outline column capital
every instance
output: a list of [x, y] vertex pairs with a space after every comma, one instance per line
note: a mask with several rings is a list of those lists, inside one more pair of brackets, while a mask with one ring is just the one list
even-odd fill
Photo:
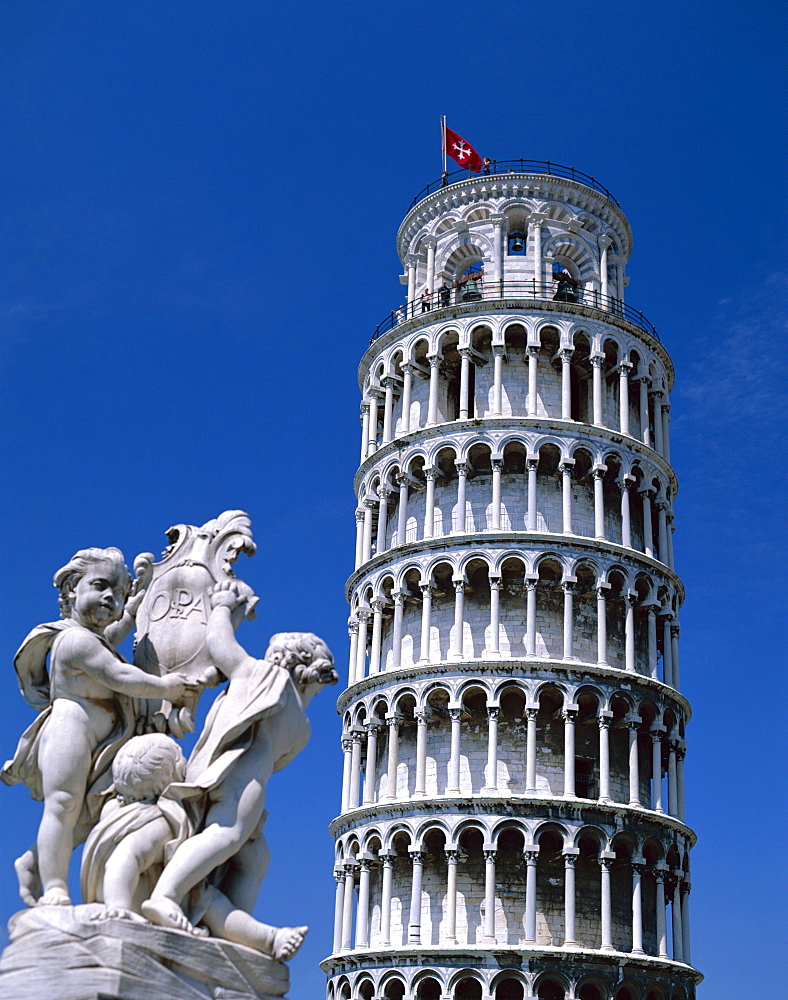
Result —
[[569, 363], [574, 353], [574, 348], [561, 348], [558, 353], [560, 359], [562, 363]]
[[565, 577], [561, 582], [561, 586], [565, 593], [573, 593], [575, 587], [577, 583], [577, 577]]
[[391, 729], [398, 729], [401, 721], [401, 717], [397, 714], [388, 714], [385, 719], [386, 725]]
[[485, 862], [495, 862], [497, 855], [497, 849], [484, 849], [483, 854], [484, 852]]
[[527, 574], [524, 580], [524, 585], [527, 591], [535, 590], [538, 582], [538, 576]]
[[599, 355], [595, 354], [590, 356], [592, 367], [601, 369], [604, 361], [604, 355]]
[[498, 720], [500, 713], [500, 708], [497, 706], [489, 706], [487, 709], [487, 714], [489, 719]]
[[525, 707], [525, 717], [527, 721], [535, 721], [538, 715], [539, 707]]
[[450, 719], [453, 722], [457, 722], [461, 721], [462, 711], [461, 707], [452, 707], [448, 708]]
[[627, 376], [630, 371], [632, 370], [633, 366], [631, 362], [625, 359], [623, 359], [618, 363], [617, 368], [620, 374]]
[[528, 345], [526, 348], [526, 357], [531, 358], [538, 359], [540, 347], [535, 345]]
[[528, 218], [527, 223], [535, 227], [540, 227], [547, 217], [543, 213], [532, 212]]
[[641, 876], [647, 868], [645, 858], [641, 857], [630, 859], [630, 864], [633, 872]]
[[607, 582], [603, 581], [597, 581], [594, 588], [598, 597], [605, 598], [606, 592], [611, 590], [611, 584]]
[[502, 471], [504, 463], [502, 458], [492, 458], [491, 463], [493, 470]]
[[415, 864], [419, 864], [423, 863], [424, 856], [424, 852], [419, 848], [408, 847], [408, 851], [412, 861]]
[[414, 253], [408, 253], [405, 258], [405, 263], [409, 266], [415, 267], [419, 261], [419, 255]]
[[444, 852], [448, 863], [452, 864], [456, 864], [458, 860], [459, 854], [459, 850], [455, 848], [448, 848], [444, 850]]
[[365, 507], [356, 508], [355, 517], [357, 522], [363, 522], [365, 517]]
[[422, 242], [426, 249], [435, 249], [437, 245], [437, 240], [434, 236], [430, 236], [423, 239]]
[[502, 213], [497, 213], [490, 216], [489, 215], [489, 219], [496, 228], [500, 228], [504, 225], [505, 217]]
[[455, 460], [455, 466], [459, 475], [467, 475], [470, 466], [468, 462], [463, 460]]
[[366, 398], [361, 400], [360, 408], [362, 416], [369, 413], [370, 409], [370, 401]]
[[527, 456], [526, 461], [526, 465], [528, 470], [536, 471], [538, 467], [539, 459], [538, 454], [534, 456]]
[[425, 475], [426, 480], [431, 481], [435, 481], [439, 474], [439, 470], [433, 466], [425, 466], [423, 470]]
[[341, 747], [344, 752], [350, 752], [352, 749], [352, 740], [349, 735], [344, 735], [341, 740]]
[[639, 717], [637, 718], [630, 717], [625, 720], [625, 727], [631, 732], [639, 732], [642, 725], [642, 721]]
[[575, 464], [575, 460], [570, 458], [571, 459], [562, 459], [559, 464], [559, 468], [562, 473], [570, 473], [570, 475]]
[[407, 595], [405, 591], [401, 590], [395, 590], [391, 592], [395, 605], [404, 605], [405, 600]]
[[387, 501], [394, 491], [388, 484], [380, 484], [377, 490], [378, 499], [382, 500], [385, 498]]
[[611, 724], [612, 719], [612, 713], [608, 713], [611, 717], [605, 717], [600, 713], [597, 720], [599, 729], [609, 729]]
[[608, 250], [612, 245], [612, 241], [610, 237], [606, 234], [602, 234], [597, 237], [597, 242], [599, 246], [602, 250]]
[[580, 853], [578, 848], [572, 848], [565, 850], [562, 854], [566, 867], [574, 867]]
[[359, 621], [354, 619], [348, 622], [348, 633], [351, 637], [354, 634], [358, 634], [359, 630]]
[[537, 865], [539, 854], [539, 848], [537, 847], [523, 849], [523, 856], [527, 865]]
[[615, 481], [620, 490], [629, 490], [636, 481], [635, 477], [626, 472]]
[[490, 576], [489, 579], [490, 590], [499, 590], [502, 584], [502, 580], [501, 576]]
[[440, 354], [432, 354], [428, 356], [428, 361], [431, 368], [438, 368], [444, 357]]
[[368, 734], [376, 734], [383, 728], [383, 724], [381, 720], [377, 719], [376, 720], [365, 722], [364, 727]]
[[576, 722], [579, 712], [579, 708], [576, 706], [565, 706], [560, 713], [565, 722]]
[[418, 725], [426, 725], [428, 721], [431, 716], [431, 712], [424, 710], [420, 710], [414, 713], [414, 717], [416, 720]]
[[603, 479], [607, 471], [607, 465], [594, 465], [592, 471], [592, 475], [595, 480], [599, 480]]
[[466, 582], [463, 576], [459, 578], [452, 578], [452, 582], [456, 593], [463, 592], [464, 594]]

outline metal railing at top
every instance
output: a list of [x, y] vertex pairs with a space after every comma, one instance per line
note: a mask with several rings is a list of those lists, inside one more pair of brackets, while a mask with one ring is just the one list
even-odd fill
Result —
[[421, 297], [392, 310], [384, 320], [378, 324], [371, 339], [370, 344], [385, 333], [410, 319], [424, 315], [425, 321], [433, 311], [474, 304], [481, 301], [521, 299], [527, 306], [543, 302], [559, 302], [593, 308], [615, 317], [622, 318], [645, 331], [659, 341], [659, 337], [653, 324], [639, 311], [619, 299], [589, 289], [568, 287], [558, 282], [538, 282], [534, 280], [510, 281], [479, 280], [467, 281], [461, 286], [437, 291], [426, 297]]
[[448, 173], [437, 180], [429, 184], [415, 196], [411, 204], [411, 209], [426, 196], [450, 184], [469, 179], [483, 180], [486, 176], [516, 174], [535, 174], [553, 176], [578, 182], [602, 194], [617, 206], [620, 207], [618, 202], [606, 187], [600, 184], [594, 177], [574, 168], [546, 161], [534, 161], [521, 158], [509, 160], [492, 160], [489, 169], [484, 169], [477, 173], [461, 168]]

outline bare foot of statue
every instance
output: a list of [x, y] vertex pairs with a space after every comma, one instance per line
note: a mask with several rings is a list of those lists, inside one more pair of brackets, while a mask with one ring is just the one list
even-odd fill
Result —
[[135, 922], [147, 924], [149, 922], [143, 917], [129, 909], [115, 906], [107, 906], [97, 913], [91, 916], [91, 921], [99, 921], [113, 919], [123, 919]]
[[18, 880], [19, 894], [24, 903], [29, 907], [36, 906], [42, 891], [36, 856], [33, 850], [29, 849], [14, 862], [14, 867]]
[[54, 886], [48, 890], [40, 897], [35, 905], [40, 906], [54, 905], [59, 906], [71, 906], [71, 900], [67, 889], [60, 886]]
[[279, 961], [288, 961], [294, 957], [302, 945], [309, 928], [305, 926], [299, 927], [283, 927], [278, 929], [274, 937], [273, 950], [273, 958]]
[[163, 927], [167, 927], [186, 931], [197, 936], [207, 936], [208, 931], [202, 928], [196, 928], [188, 919], [179, 905], [173, 900], [167, 897], [150, 898], [141, 904], [142, 914], [153, 923]]

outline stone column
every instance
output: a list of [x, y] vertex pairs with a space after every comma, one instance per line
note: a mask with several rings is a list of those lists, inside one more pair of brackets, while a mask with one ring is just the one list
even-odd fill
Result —
[[602, 369], [604, 361], [604, 356], [593, 355], [591, 358], [592, 368], [592, 400], [593, 422], [595, 426], [604, 426], [603, 411], [603, 390]]
[[423, 538], [428, 539], [432, 538], [434, 533], [435, 481], [439, 471], [433, 467], [425, 467], [424, 471], [426, 479], [426, 488], [425, 507], [423, 531]]
[[667, 514], [668, 529], [667, 532], [667, 546], [668, 558], [667, 563], [670, 569], [675, 571], [675, 559], [674, 552], [673, 535], [676, 529], [673, 511], [669, 510]]
[[369, 427], [370, 405], [368, 400], [364, 399], [361, 404], [361, 412], [362, 434], [360, 461], [363, 463], [367, 457], [369, 444]]
[[469, 387], [470, 375], [471, 353], [468, 348], [460, 348], [459, 353], [461, 358], [460, 391], [459, 420], [468, 420], [470, 411], [469, 402]]
[[446, 791], [446, 795], [460, 795], [460, 752], [461, 730], [461, 707], [449, 708], [451, 724], [450, 758], [449, 767], [449, 786]]
[[405, 591], [398, 590], [393, 592], [394, 606], [393, 634], [392, 639], [392, 669], [399, 669], [401, 666], [402, 642], [403, 632], [403, 620], [405, 597]]
[[689, 898], [691, 885], [686, 876], [683, 881], [683, 892], [681, 894], [682, 934], [683, 959], [686, 964], [691, 965], [690, 927], [689, 912]]
[[630, 672], [635, 672], [636, 667], [635, 660], [635, 634], [634, 607], [638, 597], [637, 592], [629, 590], [623, 595], [625, 602], [625, 669]]
[[366, 673], [367, 651], [368, 623], [370, 615], [370, 609], [360, 607], [357, 611], [357, 615], [359, 622], [356, 666], [355, 677], [356, 682], [363, 680]]
[[414, 797], [426, 797], [426, 777], [427, 723], [430, 714], [426, 711], [417, 711], [415, 715], [417, 726], [416, 753], [416, 767]]
[[466, 494], [468, 465], [466, 462], [454, 460], [458, 475], [457, 511], [456, 524], [452, 529], [453, 533], [465, 533], [467, 526]]
[[640, 722], [635, 720], [630, 720], [626, 723], [629, 735], [629, 806], [641, 806], [640, 791], [638, 736]]
[[662, 798], [662, 729], [652, 729], [650, 733], [652, 744], [652, 809], [660, 813], [664, 812]]
[[496, 851], [492, 849], [484, 849], [485, 863], [485, 893], [484, 936], [486, 944], [496, 944], [495, 927], [495, 899], [496, 877]]
[[383, 383], [385, 391], [384, 411], [382, 443], [387, 445], [393, 438], [393, 415], [394, 393], [397, 383], [397, 379], [390, 376], [383, 379]]
[[371, 557], [373, 517], [373, 512], [375, 501], [374, 497], [365, 497], [362, 502], [364, 510], [364, 522], [362, 544], [362, 554], [361, 563], [368, 561]]
[[432, 294], [435, 301], [437, 302], [435, 279], [435, 251], [437, 242], [435, 238], [429, 237], [424, 241], [427, 253], [427, 276], [426, 274], [427, 287]]
[[603, 803], [610, 803], [612, 800], [610, 796], [610, 751], [609, 740], [610, 726], [612, 719], [612, 712], [605, 710], [601, 710], [598, 718], [599, 740], [599, 782], [600, 788], [599, 801]]
[[526, 866], [525, 917], [525, 942], [533, 945], [536, 941], [536, 892], [537, 866], [539, 850], [535, 848], [524, 850], [524, 855]]
[[369, 947], [369, 905], [370, 871], [371, 863], [369, 859], [363, 857], [359, 863], [360, 867], [359, 880], [359, 889], [357, 910], [355, 948], [360, 949]]
[[371, 457], [377, 450], [378, 418], [378, 409], [380, 393], [379, 389], [375, 388], [369, 390], [370, 402], [369, 431], [367, 458]]
[[599, 666], [605, 666], [609, 665], [607, 659], [607, 618], [606, 591], [610, 589], [610, 584], [598, 582], [595, 588], [597, 597], [597, 661]]
[[489, 577], [490, 591], [490, 642], [485, 654], [490, 658], [496, 658], [500, 657], [499, 639], [500, 625], [500, 607], [499, 603], [501, 582], [501, 577]]
[[642, 375], [638, 380], [640, 388], [639, 399], [639, 410], [641, 437], [642, 442], [649, 447], [651, 443], [648, 407], [648, 378]]
[[397, 799], [398, 745], [399, 728], [400, 720], [398, 715], [386, 715], [386, 721], [388, 728], [387, 761], [387, 792], [385, 799], [391, 801]]
[[422, 594], [421, 644], [420, 651], [420, 658], [419, 662], [425, 664], [430, 662], [430, 644], [431, 612], [432, 592], [430, 583], [419, 583]]
[[680, 627], [678, 623], [674, 621], [671, 627], [672, 662], [673, 670], [673, 686], [676, 691], [680, 690], [679, 644], [679, 639]]
[[630, 499], [630, 488], [634, 479], [628, 475], [624, 475], [617, 483], [621, 492], [621, 513], [622, 535], [622, 545], [628, 547], [632, 547], [631, 528]]
[[675, 870], [673, 874], [675, 878], [671, 908], [673, 945], [673, 961], [680, 962], [684, 962], [681, 903], [680, 901], [681, 891], [681, 874]]
[[376, 538], [376, 554], [380, 554], [388, 549], [387, 533], [388, 525], [388, 502], [391, 491], [387, 486], [381, 485], [378, 489], [378, 524]]
[[442, 359], [442, 355], [432, 355], [428, 358], [430, 369], [430, 373], [427, 426], [434, 426], [438, 421], [438, 395], [439, 369]]
[[486, 786], [483, 791], [487, 794], [498, 795], [498, 721], [500, 709], [496, 706], [488, 706], [487, 710], [488, 722], [488, 748], [486, 774]]
[[403, 376], [403, 387], [401, 399], [401, 434], [406, 435], [410, 433], [411, 429], [411, 404], [413, 372], [413, 366], [409, 363], [402, 364]]
[[664, 886], [665, 877], [666, 873], [664, 867], [657, 866], [654, 871], [654, 875], [656, 883], [656, 900], [655, 904], [656, 914], [657, 948], [657, 954], [660, 959], [668, 959], [667, 944], [666, 909]]
[[501, 345], [493, 345], [493, 360], [494, 364], [493, 373], [493, 416], [502, 416], [502, 369], [505, 351], [505, 346]]
[[455, 594], [454, 611], [454, 626], [452, 631], [451, 652], [451, 656], [456, 659], [463, 659], [464, 606], [464, 599], [465, 583], [464, 579], [458, 579], [454, 578], [453, 582]]
[[575, 725], [578, 713], [577, 708], [565, 707], [561, 713], [564, 720], [564, 788], [563, 793], [564, 797], [573, 799], [576, 797], [575, 790]]
[[501, 526], [501, 479], [503, 464], [503, 460], [499, 458], [493, 458], [491, 462], [492, 468], [492, 508], [491, 512], [492, 530], [500, 530]]
[[536, 657], [536, 589], [538, 577], [529, 578], [528, 575], [525, 580], [526, 594], [526, 655], [532, 657]]
[[365, 509], [363, 508], [357, 508], [355, 512], [356, 526], [355, 555], [355, 563], [354, 568], [358, 568], [364, 560], [364, 531]]
[[671, 407], [669, 401], [663, 397], [662, 412], [662, 454], [669, 464], [671, 460], [670, 453], [670, 436], [669, 432], [670, 418], [669, 414]]
[[610, 242], [608, 238], [601, 235], [598, 239], [598, 244], [600, 248], [600, 274], [602, 303], [602, 307], [605, 311], [609, 309], [609, 287], [608, 264], [608, 251], [610, 246]]
[[537, 531], [537, 473], [539, 460], [538, 455], [534, 457], [528, 457], [526, 461], [527, 469], [527, 519], [526, 526], [529, 531]]
[[626, 361], [621, 361], [618, 366], [619, 382], [619, 429], [621, 434], [630, 436], [629, 417], [629, 374], [633, 365]]
[[658, 500], [656, 503], [657, 510], [658, 530], [658, 559], [667, 566], [669, 563], [668, 551], [667, 514], [668, 503], [664, 500]]
[[495, 290], [499, 296], [503, 293], [502, 285], [503, 275], [502, 246], [502, 235], [504, 218], [501, 214], [491, 216], [493, 227], [493, 279], [495, 283]]
[[421, 904], [423, 869], [423, 855], [421, 851], [409, 848], [412, 864], [412, 886], [407, 938], [408, 944], [421, 944]]
[[391, 910], [392, 888], [392, 865], [394, 854], [387, 852], [380, 852], [379, 857], [382, 863], [381, 910], [381, 946], [389, 946], [391, 942]]
[[396, 477], [396, 481], [400, 488], [397, 515], [397, 524], [396, 545], [399, 546], [406, 544], [407, 528], [407, 519], [409, 495], [409, 479], [406, 474], [400, 473]]
[[600, 857], [600, 880], [601, 910], [601, 951], [614, 951], [612, 939], [612, 908], [611, 885], [611, 866], [615, 856], [612, 852], [601, 852]]
[[686, 747], [679, 741], [676, 752], [677, 756], [676, 783], [677, 807], [677, 818], [685, 823], [684, 773], [684, 761], [686, 754]]
[[344, 890], [345, 876], [341, 869], [337, 869], [334, 873], [336, 883], [335, 906], [333, 934], [332, 954], [336, 954], [340, 950], [342, 943], [343, 917], [344, 905]]
[[643, 945], [642, 900], [642, 890], [641, 881], [645, 865], [644, 858], [637, 861], [633, 860], [631, 864], [632, 874], [632, 952], [636, 954], [644, 954]]
[[644, 553], [649, 557], [653, 558], [654, 554], [653, 547], [653, 522], [651, 500], [651, 490], [648, 489], [639, 491], [642, 499], [643, 515], [643, 535]]
[[350, 786], [348, 800], [348, 809], [356, 809], [359, 805], [359, 800], [361, 780], [361, 755], [363, 734], [362, 730], [358, 729], [351, 732], [351, 741], [352, 741], [351, 752]]
[[535, 292], [539, 294], [541, 284], [543, 280], [542, 238], [541, 228], [542, 220], [542, 216], [531, 216], [530, 221], [533, 227], [534, 243], [533, 253], [534, 255], [534, 270]]
[[575, 847], [564, 852], [564, 859], [565, 867], [564, 871], [565, 885], [565, 926], [564, 947], [576, 945], [575, 894], [575, 864], [580, 851]]
[[647, 619], [648, 661], [648, 675], [656, 680], [658, 676], [657, 651], [657, 631], [656, 626], [658, 606], [653, 604], [647, 604], [645, 608]]
[[595, 466], [593, 470], [594, 506], [595, 532], [595, 536], [597, 540], [605, 540], [604, 493], [604, 476], [607, 470], [606, 466]]
[[528, 362], [528, 384], [527, 417], [535, 417], [537, 413], [538, 398], [537, 391], [538, 356], [539, 352], [539, 348], [535, 346], [529, 346], [526, 351]]
[[571, 474], [574, 464], [574, 460], [563, 460], [559, 466], [562, 476], [562, 511], [563, 519], [562, 530], [564, 534], [573, 534], [572, 517], [572, 503]]
[[659, 454], [663, 454], [663, 449], [662, 432], [663, 428], [662, 419], [662, 403], [661, 405], [662, 393], [660, 389], [652, 391], [653, 405], [654, 448]]
[[574, 659], [573, 644], [574, 617], [573, 614], [573, 597], [576, 578], [564, 580], [562, 584], [562, 588], [564, 593], [563, 610], [563, 659]]
[[367, 736], [366, 761], [363, 790], [363, 805], [375, 803], [376, 779], [377, 739], [380, 724], [376, 721], [365, 725]]
[[343, 753], [343, 772], [342, 791], [341, 808], [340, 812], [343, 813], [349, 808], [350, 796], [350, 787], [352, 768], [352, 740], [350, 736], [342, 736], [341, 745]]
[[345, 875], [345, 881], [343, 897], [343, 910], [341, 951], [348, 951], [352, 950], [353, 907], [355, 902], [354, 893], [355, 878], [354, 875], [354, 866], [351, 862], [344, 865]]
[[348, 687], [352, 686], [356, 681], [356, 667], [358, 655], [358, 645], [359, 623], [357, 620], [353, 619], [348, 622], [348, 632], [350, 640], [350, 646], [348, 670]]
[[445, 853], [447, 861], [447, 886], [446, 909], [446, 922], [445, 943], [452, 944], [456, 943], [457, 884], [457, 876], [458, 850], [454, 849], [446, 849]]
[[666, 685], [673, 686], [673, 667], [672, 654], [671, 629], [672, 615], [665, 615], [662, 619], [663, 677], [663, 681]]
[[562, 367], [561, 376], [561, 399], [562, 403], [561, 414], [561, 419], [566, 420], [571, 420], [571, 358], [573, 353], [573, 349], [562, 349], [559, 353]]
[[416, 278], [416, 270], [418, 259], [416, 255], [410, 254], [406, 257], [406, 262], [408, 270], [407, 306], [406, 313], [407, 317], [412, 317], [415, 313], [416, 304], [415, 300]]
[[382, 627], [383, 613], [383, 601], [379, 599], [373, 599], [371, 605], [373, 612], [373, 624], [370, 656], [369, 675], [380, 673], [381, 659]]
[[677, 771], [677, 741], [674, 739], [670, 739], [668, 744], [669, 748], [668, 769], [668, 814], [678, 819]]
[[525, 711], [527, 729], [526, 730], [526, 795], [536, 795], [536, 751], [538, 706], [536, 707], [527, 707]]

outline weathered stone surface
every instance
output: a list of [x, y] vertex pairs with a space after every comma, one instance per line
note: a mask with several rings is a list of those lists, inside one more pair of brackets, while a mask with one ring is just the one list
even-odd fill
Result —
[[251, 949], [214, 938], [200, 938], [188, 933], [120, 919], [94, 919], [104, 908], [95, 904], [72, 907], [48, 906], [17, 912], [9, 922], [10, 943], [0, 959], [0, 1000], [274, 1000], [285, 996], [289, 986], [288, 967]]

